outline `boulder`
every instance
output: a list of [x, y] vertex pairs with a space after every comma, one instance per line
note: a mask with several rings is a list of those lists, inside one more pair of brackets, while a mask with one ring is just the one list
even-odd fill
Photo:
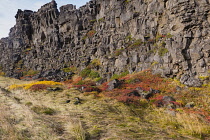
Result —
[[62, 91], [63, 89], [59, 87], [50, 87], [46, 89], [49, 91]]
[[161, 91], [150, 88], [150, 90], [148, 91], [144, 91], [141, 87], [137, 87], [136, 89], [136, 93], [137, 91], [138, 93], [141, 97], [141, 98], [148, 99], [158, 93], [161, 93], [159, 92]]
[[121, 82], [117, 79], [115, 79], [111, 81], [106, 85], [108, 86], [107, 90], [109, 91], [114, 89], [120, 86], [121, 84]]
[[140, 97], [140, 95], [138, 91], [137, 90], [133, 90], [133, 91], [127, 94], [127, 96], [135, 96]]
[[188, 108], [192, 108], [196, 105], [195, 104], [194, 102], [190, 102], [186, 104], [185, 107]]
[[174, 103], [177, 101], [172, 97], [170, 96], [163, 96], [162, 99], [160, 99], [154, 102], [154, 105], [157, 107], [165, 107], [169, 109], [174, 109], [180, 105]]
[[182, 83], [190, 87], [198, 87], [202, 86], [203, 83], [202, 82], [200, 79], [197, 79], [189, 75], [186, 74], [182, 76], [180, 80], [181, 82]]
[[82, 104], [81, 103], [82, 100], [78, 97], [75, 97], [75, 100], [74, 105]]

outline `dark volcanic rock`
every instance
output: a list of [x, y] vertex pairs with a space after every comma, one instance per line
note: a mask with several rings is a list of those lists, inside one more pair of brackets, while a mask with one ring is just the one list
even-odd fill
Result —
[[165, 102], [170, 103], [172, 101], [176, 101], [173, 97], [169, 96], [164, 96], [162, 100]]
[[142, 88], [138, 87], [137, 87], [135, 91], [139, 93], [138, 94], [142, 97], [140, 98], [148, 99], [158, 93], [161, 93], [159, 92], [161, 91], [157, 90], [150, 88], [150, 90], [148, 91], [144, 91]]
[[150, 89], [149, 93], [153, 95], [161, 92], [160, 90], [156, 90], [151, 88]]
[[176, 101], [173, 97], [169, 96], [163, 96], [163, 98], [156, 101], [153, 103], [157, 106], [155, 107], [167, 107], [169, 109], [175, 109], [176, 107], [180, 107], [180, 105], [176, 103]]
[[76, 105], [81, 104], [81, 100], [82, 101], [79, 97], [75, 97], [76, 102], [75, 100], [74, 105]]
[[51, 87], [46, 89], [49, 91], [62, 91], [63, 89], [59, 87]]
[[202, 86], [202, 84], [201, 80], [195, 78], [188, 75], [183, 75], [180, 80], [182, 83], [188, 86], [193, 87], [198, 87]]
[[186, 104], [185, 107], [188, 108], [192, 108], [196, 105], [195, 104], [194, 102], [190, 102]]
[[[92, 0], [85, 5], [77, 9], [71, 4], [60, 7], [60, 12], [58, 11], [56, 2], [53, 1], [44, 5], [36, 12], [28, 10], [18, 10], [16, 17], [16, 25], [10, 31], [9, 37], [0, 40], [0, 68], [9, 76], [19, 78], [23, 76], [22, 72], [32, 70], [42, 72], [37, 77], [47, 76], [49, 80], [62, 80], [66, 78], [65, 73], [54, 71], [50, 72], [50, 70], [61, 70], [65, 68], [73, 66], [81, 70], [88, 66], [95, 70], [99, 71], [102, 78], [108, 79], [114, 75], [127, 70], [131, 73], [132, 72], [144, 70], [150, 68], [156, 73], [168, 77], [178, 77], [185, 84], [189, 86], [199, 86], [202, 84], [198, 78], [200, 76], [208, 76], [210, 67], [210, 48], [209, 44], [210, 30], [210, 6], [208, 1], [202, 0], [189, 0], [177, 1], [173, 0], [169, 1], [157, 0], [146, 1], [138, 0], [133, 0], [128, 2], [116, 0]], [[100, 60], [100, 66], [96, 65], [92, 65], [95, 59]]]
[[71, 100], [66, 100], [66, 103], [70, 103]]
[[139, 97], [140, 95], [138, 91], [136, 90], [133, 91], [127, 94], [127, 96], [135, 96]]
[[107, 90], [109, 91], [114, 89], [115, 88], [119, 87], [121, 84], [121, 82], [117, 79], [111, 81], [107, 84], [108, 86]]
[[33, 75], [33, 79], [45, 78], [43, 79], [47, 80], [60, 81], [68, 80], [74, 73], [72, 72], [65, 72], [61, 70], [57, 70], [53, 69], [52, 70], [48, 70], [43, 72], [41, 72], [38, 74], [34, 76]]

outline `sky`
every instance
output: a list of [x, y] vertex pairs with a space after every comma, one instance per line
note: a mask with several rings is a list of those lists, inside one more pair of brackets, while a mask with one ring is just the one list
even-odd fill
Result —
[[[51, 0], [0, 0], [0, 38], [5, 37], [7, 37], [10, 29], [12, 27], [15, 25], [15, 16], [18, 10], [18, 9], [27, 10], [37, 11], [41, 6], [49, 2], [51, 2]], [[58, 5], [58, 10], [60, 6], [68, 4], [74, 4], [78, 8], [83, 5], [90, 0], [56, 0], [56, 1]]]

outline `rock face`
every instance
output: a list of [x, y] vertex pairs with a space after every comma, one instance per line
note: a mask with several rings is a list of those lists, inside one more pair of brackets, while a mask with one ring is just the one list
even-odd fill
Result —
[[52, 70], [59, 70], [73, 66], [81, 70], [87, 67], [96, 59], [100, 61], [100, 65], [91, 68], [101, 73], [101, 77], [109, 79], [113, 74], [122, 72], [128, 70], [130, 73], [147, 69], [152, 69], [153, 71], [167, 77], [178, 77], [184, 83], [190, 86], [194, 85], [199, 86], [200, 82], [197, 78], [200, 76], [208, 76], [210, 67], [210, 0], [113, 0], [92, 0], [85, 5], [77, 9], [71, 4], [60, 7], [60, 11], [58, 11], [56, 2], [53, 1], [43, 6], [36, 12], [18, 10], [16, 17], [16, 24], [11, 30], [8, 38], [1, 39], [0, 44], [0, 68], [9, 76], [17, 78], [23, 76], [23, 71], [33, 70], [42, 72]]

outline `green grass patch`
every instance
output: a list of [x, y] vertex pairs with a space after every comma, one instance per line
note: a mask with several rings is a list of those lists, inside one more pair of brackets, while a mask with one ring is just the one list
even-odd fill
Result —
[[35, 106], [30, 109], [32, 110], [36, 113], [39, 114], [52, 115], [53, 115], [57, 112], [53, 109], [48, 107], [40, 106]]
[[111, 80], [118, 79], [123, 77], [129, 74], [129, 71], [125, 71], [125, 72], [120, 73], [122, 74], [115, 74], [109, 79]]
[[167, 52], [168, 54], [168, 49], [167, 49], [163, 47], [162, 47], [158, 49], [158, 55], [160, 56], [164, 56]]

